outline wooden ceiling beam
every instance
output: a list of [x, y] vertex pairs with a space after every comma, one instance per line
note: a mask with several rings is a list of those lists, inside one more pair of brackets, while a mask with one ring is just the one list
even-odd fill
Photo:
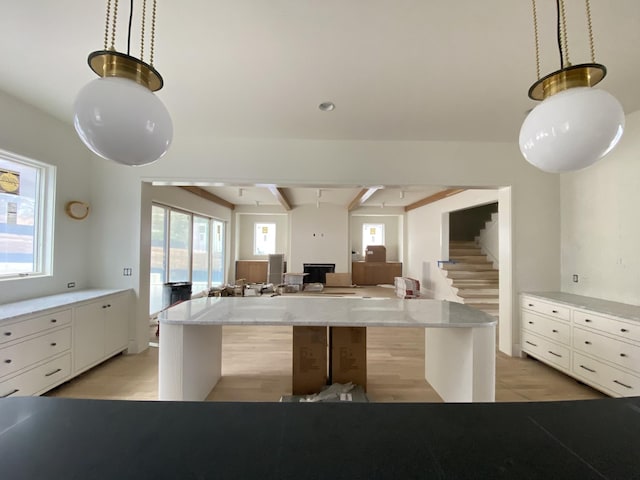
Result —
[[234, 211], [235, 207], [235, 204], [231, 203], [204, 189], [196, 186], [178, 186], [187, 191], [204, 199], [217, 204], [228, 208]]
[[267, 187], [270, 191], [275, 197], [286, 211], [292, 210], [291, 204], [286, 195], [283, 188], [278, 187], [271, 185]]
[[404, 211], [406, 212], [426, 205], [465, 191], [465, 189], [447, 189], [441, 191], [422, 199], [415, 202], [404, 207]]
[[376, 191], [380, 189], [380, 187], [371, 187], [369, 188], [365, 188], [361, 190], [351, 202], [348, 207], [348, 211], [351, 211], [359, 207], [365, 203]]

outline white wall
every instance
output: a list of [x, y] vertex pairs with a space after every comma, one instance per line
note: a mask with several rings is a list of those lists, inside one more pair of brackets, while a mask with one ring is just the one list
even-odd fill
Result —
[[401, 216], [395, 215], [364, 215], [352, 214], [350, 218], [350, 227], [351, 249], [358, 252], [363, 255], [362, 241], [363, 223], [380, 223], [385, 225], [385, 237], [386, 257], [387, 261], [401, 261], [400, 253], [402, 244], [401, 229]]
[[72, 220], [64, 214], [64, 205], [71, 200], [79, 200], [91, 203], [90, 176], [91, 156], [79, 140], [72, 126], [64, 123], [0, 91], [0, 149], [8, 151], [46, 163], [57, 167], [56, 178], [54, 247], [53, 258], [53, 271], [51, 276], [0, 281], [0, 304], [33, 297], [68, 291], [67, 283], [76, 282], [76, 289], [91, 286], [87, 266], [90, 256], [96, 253], [90, 242], [90, 233], [96, 222], [93, 215], [82, 221]]
[[[562, 291], [636, 305], [640, 305], [640, 195], [640, 111], [627, 116], [625, 132], [620, 143], [612, 153], [599, 162], [581, 171], [561, 175], [561, 205]], [[579, 283], [573, 283], [572, 274], [579, 274]]]
[[268, 260], [268, 255], [254, 255], [254, 223], [276, 223], [276, 251], [273, 253], [281, 253], [285, 254], [285, 261], [288, 261], [289, 247], [288, 243], [289, 233], [289, 218], [288, 214], [272, 214], [238, 213], [236, 216], [237, 232], [236, 236], [237, 242], [237, 260]]
[[493, 213], [490, 221], [486, 222], [485, 226], [479, 233], [478, 244], [480, 247], [483, 254], [487, 255], [489, 261], [493, 262], [493, 267], [497, 269], [499, 265], [499, 217], [498, 213]]
[[291, 252], [290, 261], [287, 266], [288, 272], [303, 272], [303, 263], [334, 263], [336, 272], [350, 272], [350, 263], [351, 257], [348, 239], [348, 210], [344, 207], [327, 204], [321, 204], [320, 209], [313, 205], [301, 206], [293, 209], [290, 213], [291, 230], [290, 247]]

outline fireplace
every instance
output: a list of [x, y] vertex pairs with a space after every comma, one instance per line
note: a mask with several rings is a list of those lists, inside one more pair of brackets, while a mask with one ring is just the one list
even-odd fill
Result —
[[303, 277], [303, 283], [326, 283], [326, 273], [335, 273], [335, 263], [303, 263], [303, 272], [308, 274]]

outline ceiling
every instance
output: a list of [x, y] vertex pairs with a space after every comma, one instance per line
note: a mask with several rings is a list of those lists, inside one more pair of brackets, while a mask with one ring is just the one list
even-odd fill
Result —
[[[527, 0], [322, 0], [243, 0], [179, 1], [158, 0], [155, 66], [164, 77], [165, 87], [158, 93], [174, 119], [174, 138], [226, 139], [253, 138], [414, 141], [428, 140], [516, 142], [521, 122], [535, 103], [527, 98], [527, 89], [536, 79], [531, 3]], [[78, 91], [95, 77], [86, 64], [87, 53], [103, 48], [105, 0], [0, 0], [0, 53], [4, 66], [0, 75], [0, 89], [38, 107], [71, 124], [73, 102]], [[618, 97], [626, 113], [640, 109], [638, 81], [640, 74], [640, 2], [636, 0], [591, 0], [596, 59], [607, 66], [609, 74], [600, 86]], [[555, 1], [537, 0], [541, 55], [541, 70], [543, 75], [559, 68], [555, 32]], [[568, 22], [569, 50], [573, 64], [590, 61], [583, 0], [565, 0]], [[130, 2], [120, 0], [116, 48], [126, 52], [126, 24]], [[375, 203], [392, 204], [401, 194], [390, 189], [375, 195]], [[317, 105], [330, 100], [337, 106], [333, 112], [320, 111]], [[316, 201], [314, 189], [292, 193]], [[133, 33], [132, 54], [139, 55], [139, 35]]]

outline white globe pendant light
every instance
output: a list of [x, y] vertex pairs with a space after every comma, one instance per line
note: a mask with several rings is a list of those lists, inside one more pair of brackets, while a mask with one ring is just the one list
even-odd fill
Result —
[[615, 97], [603, 90], [591, 88], [606, 76], [606, 67], [594, 61], [594, 53], [589, 1], [586, 0], [586, 6], [590, 40], [592, 63], [573, 65], [569, 64], [566, 42], [566, 21], [564, 11], [564, 0], [557, 0], [558, 12], [558, 43], [562, 68], [540, 79], [538, 30], [535, 0], [532, 0], [536, 43], [536, 61], [539, 80], [529, 88], [529, 97], [542, 102], [529, 113], [520, 130], [519, 143], [522, 154], [529, 163], [546, 172], [557, 173], [579, 170], [593, 164], [608, 154], [616, 145], [622, 136], [625, 124], [624, 110]]
[[520, 131], [519, 142], [521, 151], [527, 161], [542, 170], [554, 173], [559, 173], [581, 169], [591, 165], [611, 151], [622, 135], [625, 123], [624, 112], [619, 102], [607, 91], [586, 87], [578, 87], [560, 92], [546, 99], [532, 110], [525, 120]]
[[[100, 157], [122, 164], [133, 166], [147, 165], [159, 159], [167, 152], [173, 138], [173, 126], [169, 113], [161, 101], [153, 92], [163, 87], [162, 76], [152, 67], [155, 29], [156, 0], [153, 1], [153, 16], [151, 31], [150, 64], [128, 54], [115, 51], [114, 43], [117, 8], [117, 0], [115, 0], [111, 24], [111, 0], [107, 5], [107, 17], [104, 50], [93, 52], [89, 55], [88, 62], [92, 70], [101, 77], [87, 84], [79, 93], [74, 104], [74, 126], [80, 138], [89, 149]], [[146, 7], [145, 0], [142, 12], [142, 38], [144, 38]], [[112, 46], [108, 49], [106, 41], [110, 24], [112, 28]], [[141, 43], [141, 58], [145, 46]], [[133, 0], [130, 6], [133, 12]]]

